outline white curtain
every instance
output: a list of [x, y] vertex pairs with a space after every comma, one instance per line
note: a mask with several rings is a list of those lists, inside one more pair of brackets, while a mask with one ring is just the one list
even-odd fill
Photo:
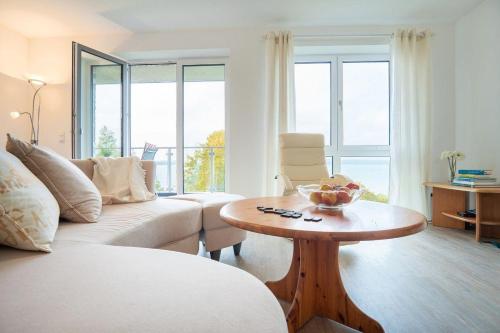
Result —
[[291, 32], [271, 32], [266, 35], [266, 131], [265, 140], [267, 152], [264, 161], [265, 173], [264, 171], [263, 187], [265, 195], [277, 195], [277, 182], [274, 177], [278, 174], [279, 166], [279, 134], [295, 130], [294, 107], [294, 61], [293, 38]]
[[393, 114], [392, 118], [391, 145], [391, 174], [390, 199], [391, 203], [413, 209], [426, 214], [425, 188], [422, 183], [428, 179], [430, 145], [430, 120], [431, 106], [430, 93], [431, 89], [430, 70], [430, 42], [431, 34], [427, 32], [418, 32], [414, 29], [400, 30], [394, 35], [392, 46], [392, 64], [393, 68], [392, 107]]

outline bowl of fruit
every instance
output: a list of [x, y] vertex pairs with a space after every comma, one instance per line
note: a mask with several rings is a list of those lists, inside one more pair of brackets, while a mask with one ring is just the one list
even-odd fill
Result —
[[349, 178], [339, 175], [334, 176], [336, 177], [322, 180], [320, 184], [297, 186], [298, 192], [317, 207], [323, 209], [339, 210], [357, 201], [362, 195], [364, 191], [360, 187], [359, 185], [353, 182]]

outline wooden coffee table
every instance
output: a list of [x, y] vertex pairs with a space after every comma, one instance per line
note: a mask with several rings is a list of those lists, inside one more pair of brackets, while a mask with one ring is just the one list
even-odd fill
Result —
[[[279, 281], [266, 282], [266, 284], [276, 297], [292, 303], [287, 315], [288, 332], [295, 332], [316, 315], [326, 317], [363, 332], [384, 332], [382, 326], [358, 308], [348, 296], [341, 279], [338, 254], [340, 241], [362, 241], [395, 238], [410, 235], [423, 230], [427, 224], [424, 216], [414, 211], [385, 204], [363, 201], [359, 201], [341, 211], [331, 211], [317, 209], [304, 199], [298, 196], [268, 197], [242, 200], [231, 203], [222, 208], [221, 217], [228, 223], [239, 228], [259, 233], [290, 238], [294, 240], [293, 258], [288, 273]], [[323, 218], [321, 222], [306, 222], [303, 217], [299, 219], [287, 218], [257, 210], [257, 206], [280, 208], [302, 212], [304, 216], [315, 216]]]

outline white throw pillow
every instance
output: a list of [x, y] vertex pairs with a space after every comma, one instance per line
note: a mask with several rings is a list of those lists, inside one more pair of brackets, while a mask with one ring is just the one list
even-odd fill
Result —
[[59, 216], [59, 207], [57, 201], [41, 181], [32, 174], [24, 164], [13, 155], [0, 149], [0, 244], [24, 250], [29, 250], [51, 252], [51, 244], [58, 226]]
[[145, 181], [145, 172], [138, 157], [132, 156], [130, 157], [121, 157], [117, 158], [103, 157], [98, 157], [92, 158], [94, 163], [93, 182], [101, 193], [103, 204], [116, 204], [148, 201], [156, 199], [156, 195], [150, 192], [147, 187]]

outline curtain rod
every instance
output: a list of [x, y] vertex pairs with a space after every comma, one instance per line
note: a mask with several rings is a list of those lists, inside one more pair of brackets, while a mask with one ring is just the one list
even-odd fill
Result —
[[300, 34], [294, 35], [294, 38], [302, 39], [325, 38], [332, 38], [345, 37], [349, 38], [356, 37], [362, 38], [371, 37], [391, 37], [395, 34], [391, 33], [386, 33], [382, 34], [343, 34], [313, 35], [302, 35]]
[[[396, 34], [392, 33], [376, 33], [374, 34], [325, 34], [321, 35], [321, 34], [317, 35], [309, 34], [298, 34], [293, 36], [294, 38], [301, 39], [311, 39], [334, 38], [366, 38], [387, 37], [392, 38]], [[426, 33], [422, 31], [417, 33], [417, 37], [423, 37]], [[430, 31], [429, 36], [431, 37], [435, 36], [435, 33], [431, 32]]]
[[[340, 38], [373, 38], [382, 37], [393, 38], [395, 35], [395, 33], [380, 33], [376, 34], [321, 34], [317, 35], [313, 34], [299, 34], [293, 35], [293, 39], [317, 39]], [[422, 31], [417, 33], [417, 37], [424, 37], [425, 33], [426, 32]], [[430, 37], [434, 37], [436, 33], [430, 32], [429, 35]], [[262, 39], [266, 39], [266, 35], [264, 35]]]

